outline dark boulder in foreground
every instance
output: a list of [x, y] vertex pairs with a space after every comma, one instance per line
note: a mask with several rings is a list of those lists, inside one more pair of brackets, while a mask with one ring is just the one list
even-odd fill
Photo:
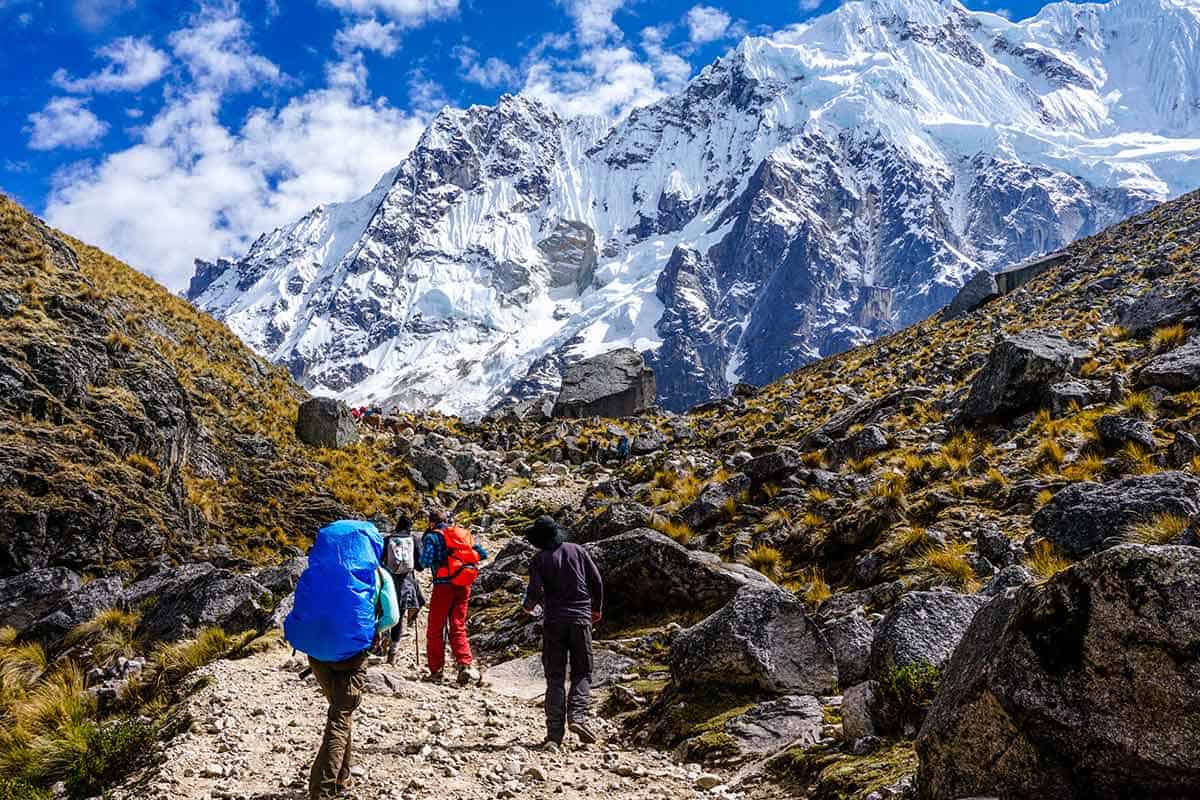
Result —
[[1097, 554], [1043, 584], [1027, 586], [996, 598], [978, 614], [943, 674], [942, 685], [917, 740], [920, 794], [924, 798], [997, 797], [1051, 797], [1061, 800], [1117, 800], [1121, 798], [1194, 798], [1200, 785], [1200, 609], [1200, 550], [1187, 547], [1147, 547], [1124, 545]]
[[358, 440], [359, 436], [356, 426], [348, 408], [345, 403], [331, 398], [313, 398], [300, 404], [296, 426], [297, 437], [307, 444], [318, 447], [339, 448], [349, 445]]
[[1149, 520], [1160, 514], [1174, 514], [1184, 517], [1190, 517], [1200, 513], [1200, 478], [1186, 472], [1164, 472], [1147, 475], [1135, 476], [1105, 483], [1083, 482], [1067, 486], [1033, 516], [1033, 531], [1052, 542], [1070, 557], [1082, 557], [1104, 547], [1120, 543], [1132, 525]]
[[567, 368], [562, 380], [562, 387], [553, 410], [553, 417], [582, 418], [595, 416], [613, 418], [635, 415], [654, 404], [656, 395], [656, 383], [653, 370], [647, 367], [641, 354], [630, 348], [621, 348], [579, 362]]

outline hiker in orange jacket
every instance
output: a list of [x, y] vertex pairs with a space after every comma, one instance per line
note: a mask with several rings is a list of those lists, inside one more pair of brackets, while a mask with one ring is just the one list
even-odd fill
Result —
[[475, 542], [468, 529], [454, 525], [450, 513], [436, 506], [428, 511], [430, 529], [422, 537], [420, 567], [430, 569], [433, 575], [433, 588], [430, 596], [427, 635], [428, 682], [442, 682], [445, 659], [445, 629], [449, 631], [450, 647], [458, 669], [457, 681], [461, 685], [478, 682], [481, 676], [474, 664], [466, 630], [471, 586], [478, 574], [479, 563], [487, 557], [487, 552]]

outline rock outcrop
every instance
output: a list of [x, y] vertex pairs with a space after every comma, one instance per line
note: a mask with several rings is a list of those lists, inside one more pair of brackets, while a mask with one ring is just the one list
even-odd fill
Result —
[[951, 657], [978, 610], [985, 604], [986, 598], [949, 592], [928, 592], [922, 591], [905, 594], [888, 613], [877, 628], [871, 651], [870, 672], [872, 678], [878, 680], [897, 668], [927, 664], [940, 667]]
[[563, 376], [561, 389], [553, 410], [553, 417], [582, 418], [595, 416], [613, 418], [632, 416], [654, 404], [656, 393], [654, 371], [647, 367], [641, 354], [631, 349], [618, 349], [579, 362], [567, 368]]
[[1185, 391], [1200, 386], [1200, 340], [1192, 340], [1186, 344], [1156, 357], [1144, 366], [1139, 373], [1139, 379], [1144, 384], [1164, 387], [1173, 391]]
[[940, 691], [917, 740], [920, 794], [928, 798], [981, 796], [1061, 798], [1065, 800], [1116, 800], [1129, 797], [1180, 798], [1192, 796], [1200, 781], [1195, 745], [1200, 734], [1200, 550], [1184, 547], [1143, 547], [1127, 545], [1107, 550], [1058, 575], [1045, 585], [1029, 586], [995, 599], [979, 613], [945, 671]]
[[833, 651], [819, 628], [794, 596], [775, 587], [748, 587], [741, 590], [726, 606], [703, 621], [679, 634], [672, 645], [669, 660], [675, 681], [682, 686], [742, 686], [774, 693], [820, 694], [832, 692], [839, 680]]
[[317, 447], [340, 448], [357, 441], [359, 433], [346, 403], [330, 398], [311, 398], [300, 405], [296, 425], [296, 436], [305, 443]]
[[689, 550], [659, 532], [647, 529], [637, 529], [587, 545], [605, 581], [607, 613], [610, 618], [632, 613], [666, 614], [671, 612], [712, 610], [725, 604], [746, 584], [769, 585], [769, 580], [748, 568], [723, 563], [713, 554]]
[[1200, 477], [1184, 472], [1164, 472], [1130, 477], [1102, 484], [1083, 482], [1071, 485], [1056, 494], [1033, 518], [1033, 531], [1052, 542], [1072, 558], [1085, 556], [1099, 549], [1121, 543], [1135, 524], [1149, 521], [1159, 514], [1173, 514], [1188, 518], [1200, 513]]
[[1003, 341], [992, 350], [986, 364], [973, 381], [963, 408], [964, 414], [969, 418], [984, 419], [1007, 413], [1014, 413], [1039, 405], [1043, 400], [1050, 386], [1063, 380], [1083, 355], [1081, 351], [1057, 333], [1039, 331], [1022, 332]]

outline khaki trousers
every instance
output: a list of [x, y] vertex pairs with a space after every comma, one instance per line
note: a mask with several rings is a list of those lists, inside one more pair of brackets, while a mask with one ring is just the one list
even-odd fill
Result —
[[352, 763], [352, 714], [361, 702], [366, 676], [365, 664], [369, 653], [366, 651], [341, 662], [324, 662], [310, 657], [309, 662], [313, 675], [330, 704], [323, 739], [310, 773], [309, 792], [310, 800], [333, 800], [340, 789], [349, 786]]

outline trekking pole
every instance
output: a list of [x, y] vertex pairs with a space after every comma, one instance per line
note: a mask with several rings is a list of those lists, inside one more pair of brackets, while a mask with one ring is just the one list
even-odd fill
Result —
[[414, 619], [413, 623], [414, 641], [416, 656], [416, 665], [419, 670], [421, 658], [420, 653], [420, 611], [418, 608], [418, 613]]

